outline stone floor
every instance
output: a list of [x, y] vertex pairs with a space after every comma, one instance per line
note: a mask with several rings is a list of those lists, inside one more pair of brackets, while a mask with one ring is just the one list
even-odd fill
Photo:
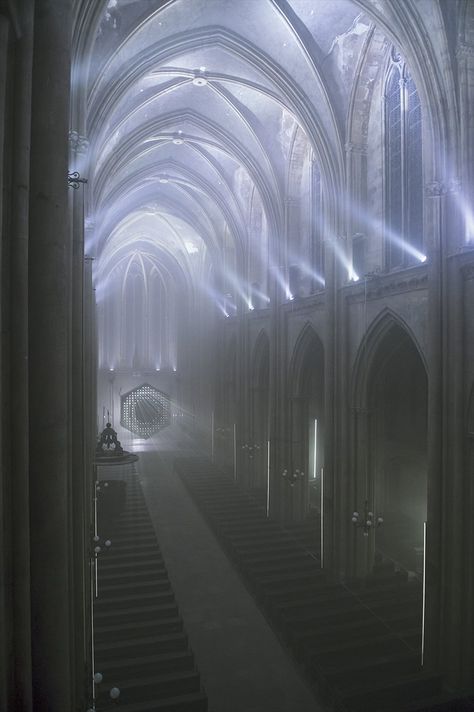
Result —
[[[178, 477], [172, 475], [172, 461], [178, 445], [170, 428], [146, 443], [124, 442], [124, 446], [139, 453], [140, 458], [136, 466], [170, 578], [209, 701], [209, 712], [317, 712], [321, 709], [291, 658], [285, 652], [195, 506]], [[179, 444], [182, 455], [182, 440]]]

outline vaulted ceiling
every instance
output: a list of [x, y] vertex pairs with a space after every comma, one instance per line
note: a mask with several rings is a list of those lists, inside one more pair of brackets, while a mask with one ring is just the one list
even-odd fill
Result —
[[[223, 260], [236, 271], [240, 271], [256, 232], [250, 228], [251, 213], [260, 215], [258, 237], [275, 243], [284, 230], [284, 202], [298, 186], [294, 157], [300, 157], [299, 171], [308, 158], [318, 163], [324, 184], [342, 188], [347, 121], [358, 95], [369, 96], [386, 47], [384, 27], [389, 27], [396, 3], [363, 0], [108, 0], [85, 13], [82, 22], [89, 27], [87, 52], [82, 48], [75, 76], [85, 98], [85, 130], [90, 143], [87, 217], [95, 229], [86, 250], [99, 257], [99, 268], [107, 272], [137, 249], [152, 256], [189, 282], [207, 278], [210, 268], [221, 269]], [[356, 86], [362, 64], [367, 67], [364, 87]], [[376, 46], [379, 60], [370, 59], [370, 48]]]

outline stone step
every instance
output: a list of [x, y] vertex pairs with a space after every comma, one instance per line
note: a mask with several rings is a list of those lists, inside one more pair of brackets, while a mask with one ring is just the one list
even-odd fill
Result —
[[152, 559], [163, 563], [163, 558], [161, 553], [157, 546], [150, 546], [148, 547], [135, 547], [134, 549], [128, 548], [125, 551], [123, 547], [118, 547], [107, 549], [105, 557], [101, 557], [101, 561], [111, 562], [112, 561], [119, 560], [123, 563], [127, 562], [132, 563], [143, 560]]
[[155, 570], [159, 572], [166, 571], [163, 559], [160, 555], [153, 556], [149, 554], [147, 557], [141, 558], [138, 557], [132, 560], [127, 557], [125, 561], [121, 558], [107, 559], [106, 555], [100, 558], [100, 570], [108, 572], [115, 571], [119, 572], [123, 570], [133, 569], [134, 572], [142, 570]]
[[207, 712], [208, 707], [206, 694], [199, 692], [166, 699], [156, 700], [150, 700], [146, 702], [125, 704], [120, 703], [120, 708], [121, 712]]
[[109, 611], [113, 605], [114, 609], [119, 606], [128, 607], [140, 607], [148, 605], [163, 605], [169, 603], [174, 602], [174, 594], [168, 584], [168, 589], [161, 591], [149, 591], [141, 593], [137, 592], [121, 593], [121, 588], [117, 589], [121, 594], [116, 596], [112, 599], [105, 599], [100, 596], [101, 589], [99, 587], [99, 598], [95, 600], [94, 605], [95, 615], [100, 615], [102, 611]]
[[370, 640], [357, 638], [347, 640], [341, 643], [334, 643], [329, 634], [326, 639], [322, 639], [317, 636], [309, 637], [301, 644], [300, 649], [296, 651], [298, 658], [304, 660], [307, 666], [320, 665], [327, 667], [332, 665], [336, 667], [340, 665], [349, 667], [363, 657], [369, 662], [376, 662], [387, 655], [396, 654], [416, 654], [420, 641], [420, 629], [407, 629], [398, 631], [398, 636], [388, 633], [378, 636], [372, 636]]
[[123, 622], [123, 619], [137, 622], [145, 620], [151, 621], [166, 619], [178, 616], [178, 606], [173, 602], [161, 605], [151, 604], [154, 599], [150, 598], [150, 605], [143, 605], [142, 601], [139, 604], [122, 606], [118, 604], [96, 611], [94, 617], [96, 631], [100, 627], [106, 625], [112, 625], [113, 621]]
[[288, 624], [300, 624], [307, 625], [312, 621], [318, 622], [322, 620], [330, 621], [335, 620], [341, 624], [345, 622], [349, 623], [357, 618], [367, 616], [383, 618], [386, 616], [395, 615], [400, 611], [414, 615], [419, 615], [421, 625], [421, 600], [409, 601], [390, 600], [372, 601], [370, 606], [353, 598], [342, 598], [325, 602], [324, 606], [308, 606], [286, 609], [281, 612], [281, 619]]
[[347, 694], [341, 693], [336, 696], [352, 712], [380, 712], [382, 707], [386, 710], [391, 709], [396, 712], [400, 709], [400, 704], [411, 703], [417, 698], [431, 697], [441, 692], [441, 680], [439, 675], [432, 675], [421, 673], [416, 673], [403, 676], [399, 680], [385, 684], [373, 679], [370, 685], [361, 686], [360, 691]]
[[326, 603], [335, 605], [336, 601], [347, 600], [359, 601], [367, 606], [390, 599], [399, 602], [403, 601], [408, 605], [412, 602], [421, 602], [422, 592], [417, 589], [395, 590], [393, 588], [371, 589], [359, 592], [356, 597], [347, 589], [339, 585], [329, 585], [314, 588], [310, 592], [306, 589], [298, 589], [293, 596], [283, 600], [277, 600], [273, 602], [272, 609], [276, 618], [293, 609], [298, 611], [313, 610], [317, 605], [325, 607]]
[[118, 597], [128, 594], [132, 592], [138, 595], [156, 592], [167, 591], [170, 586], [169, 580], [151, 576], [139, 581], [133, 580], [127, 583], [122, 583], [119, 588], [115, 585], [105, 585], [101, 580], [100, 591], [100, 602], [106, 601], [111, 603]]
[[[167, 699], [177, 696], [193, 693], [200, 692], [200, 684], [199, 675], [194, 671], [177, 671], [164, 674], [145, 677], [141, 676], [134, 679], [129, 679], [121, 680], [119, 687], [121, 692], [120, 697], [120, 708], [128, 702], [142, 702], [151, 699]], [[98, 704], [105, 704], [109, 701], [108, 690], [105, 689], [98, 694]]]
[[119, 646], [123, 641], [139, 636], [158, 635], [174, 632], [179, 632], [183, 630], [183, 624], [181, 618], [177, 617], [171, 617], [159, 619], [155, 618], [136, 619], [132, 617], [127, 619], [127, 622], [122, 621], [118, 623], [111, 620], [108, 625], [99, 625], [94, 628], [95, 639], [96, 643], [116, 641]]
[[185, 650], [187, 647], [187, 635], [183, 632], [167, 633], [169, 634], [145, 636], [133, 638], [123, 641], [119, 645], [114, 641], [106, 642], [102, 642], [95, 645], [96, 661], [96, 667], [100, 670], [101, 660], [108, 661], [122, 657], [139, 656], [145, 656], [149, 654], [162, 654], [169, 651]]
[[157, 546], [157, 541], [155, 532], [149, 532], [144, 535], [140, 535], [122, 534], [117, 533], [114, 537], [112, 544], [115, 547], [124, 545], [125, 546], [131, 547], [144, 545]]
[[324, 644], [330, 636], [331, 644], [344, 643], [351, 640], [353, 635], [368, 638], [390, 634], [397, 634], [397, 628], [413, 630], [420, 624], [419, 616], [401, 612], [398, 617], [394, 616], [387, 623], [376, 618], [368, 612], [366, 616], [361, 616], [359, 620], [348, 623], [338, 622], [337, 618], [330, 621], [319, 620], [313, 623], [298, 622], [296, 625], [293, 621], [285, 626], [286, 638], [294, 645], [300, 645], [310, 637], [313, 645], [319, 640]]
[[111, 584], [120, 585], [123, 583], [128, 583], [134, 580], [137, 581], [149, 580], [152, 575], [155, 579], [168, 580], [166, 569], [158, 569], [154, 566], [151, 570], [147, 567], [137, 569], [129, 567], [125, 567], [124, 571], [118, 570], [102, 571], [99, 564], [98, 576], [99, 582], [99, 588], [102, 583], [107, 585]]
[[100, 671], [104, 674], [104, 679], [111, 679], [120, 680], [126, 677], [141, 674], [146, 675], [144, 676], [164, 673], [179, 670], [194, 670], [194, 654], [189, 650], [175, 652], [171, 651], [165, 654], [158, 655], [154, 654], [143, 657], [137, 656], [130, 658], [125, 657], [118, 660], [103, 662]]
[[243, 562], [243, 567], [251, 577], [254, 573], [260, 577], [269, 574], [283, 572], [311, 571], [315, 567], [320, 570], [318, 563], [310, 554], [304, 553], [296, 554], [292, 557], [276, 559], [264, 560], [256, 562]]

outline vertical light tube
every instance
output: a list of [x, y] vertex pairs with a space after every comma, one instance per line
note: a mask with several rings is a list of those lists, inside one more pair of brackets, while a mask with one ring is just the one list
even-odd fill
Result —
[[214, 439], [214, 411], [212, 411], [211, 416], [211, 461], [214, 462], [214, 450], [215, 446]]
[[234, 422], [233, 427], [233, 453], [234, 475], [234, 480], [237, 480], [237, 455], [236, 434], [236, 425]]
[[421, 666], [425, 665], [424, 664], [424, 658], [425, 636], [425, 622], [426, 600], [426, 541], [427, 525], [426, 520], [423, 524], [423, 578], [422, 601], [422, 620], [421, 643]]
[[318, 422], [316, 418], [314, 421], [314, 434], [313, 455], [313, 479], [316, 479], [317, 456], [317, 434]]
[[267, 442], [267, 489], [266, 510], [266, 514], [267, 518], [269, 517], [270, 501], [270, 439]]
[[[91, 658], [92, 678], [94, 681], [95, 671], [95, 659], [94, 636], [94, 577], [91, 571], [90, 587], [91, 603]], [[95, 684], [93, 681], [92, 686], [92, 698], [94, 703], [96, 697]], [[93, 564], [91, 559], [90, 564], [92, 570]]]
[[321, 474], [320, 497], [320, 556], [321, 568], [324, 568], [324, 469], [325, 468], [321, 467]]

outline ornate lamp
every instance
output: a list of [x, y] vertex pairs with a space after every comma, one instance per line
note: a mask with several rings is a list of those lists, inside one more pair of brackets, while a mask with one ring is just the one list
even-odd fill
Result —
[[300, 480], [304, 478], [305, 474], [302, 470], [296, 469], [293, 472], [289, 473], [287, 469], [284, 469], [282, 473], [282, 477], [288, 482], [291, 487], [294, 487], [295, 483]]
[[375, 528], [379, 528], [383, 523], [383, 517], [380, 516], [376, 517], [372, 511], [369, 511], [367, 499], [365, 500], [363, 516], [358, 511], [354, 511], [351, 518], [354, 528], [362, 528], [364, 536], [368, 537], [370, 531]]

